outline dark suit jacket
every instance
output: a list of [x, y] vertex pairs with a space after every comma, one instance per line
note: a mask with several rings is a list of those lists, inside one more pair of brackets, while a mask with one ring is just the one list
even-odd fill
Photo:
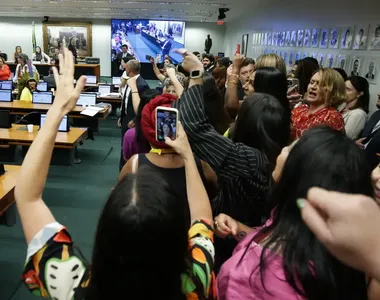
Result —
[[[118, 67], [120, 66], [123, 56], [123, 54], [125, 53], [122, 52], [118, 53], [116, 57], [116, 61], [118, 65]], [[134, 59], [134, 57], [130, 54], [128, 53], [127, 55], [128, 61], [132, 59]]]
[[171, 39], [167, 39], [163, 42], [162, 42], [160, 46], [161, 46], [163, 52], [169, 52], [172, 46], [172, 41]]
[[[132, 92], [129, 94], [127, 108], [127, 115], [125, 112], [125, 108], [127, 89], [124, 95], [121, 111], [121, 120], [122, 124], [126, 123], [127, 124], [136, 117], [133, 107], [132, 96]], [[140, 98], [141, 98], [144, 92], [149, 89], [149, 86], [145, 80], [140, 75], [136, 80], [137, 87], [139, 94]]]
[[374, 113], [373, 113], [371, 117], [366, 124], [363, 130], [361, 137], [364, 138], [368, 138], [362, 143], [365, 144], [370, 140], [370, 141], [365, 150], [370, 163], [372, 168], [374, 168], [380, 161], [380, 157], [377, 156], [377, 153], [380, 153], [380, 129], [373, 133], [372, 132], [372, 131], [374, 127], [380, 120], [380, 110], [379, 110]]

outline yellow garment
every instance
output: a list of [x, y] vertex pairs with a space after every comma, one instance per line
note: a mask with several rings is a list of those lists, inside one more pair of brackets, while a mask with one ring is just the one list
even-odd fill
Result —
[[22, 91], [20, 98], [21, 101], [30, 102], [31, 104], [32, 100], [32, 94], [28, 88], [26, 86]]
[[228, 138], [229, 137], [229, 133], [230, 129], [229, 127], [227, 130], [223, 135], [223, 136]]
[[150, 153], [155, 153], [159, 155], [166, 154], [175, 153], [177, 152], [173, 149], [165, 149], [153, 148], [152, 146], [152, 150], [151, 148]]

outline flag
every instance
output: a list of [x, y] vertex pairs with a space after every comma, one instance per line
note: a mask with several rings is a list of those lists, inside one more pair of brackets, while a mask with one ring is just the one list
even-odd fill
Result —
[[28, 67], [29, 71], [29, 78], [34, 78], [34, 75], [32, 63], [31, 59], [29, 58], [27, 62]]
[[36, 43], [35, 28], [35, 23], [33, 20], [32, 25], [32, 41], [33, 53], [37, 52], [36, 51], [36, 47], [37, 47]]

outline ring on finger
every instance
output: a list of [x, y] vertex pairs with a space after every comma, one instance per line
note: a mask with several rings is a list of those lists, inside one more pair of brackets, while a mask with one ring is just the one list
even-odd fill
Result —
[[214, 227], [218, 228], [219, 226], [217, 221], [215, 219], [214, 221]]

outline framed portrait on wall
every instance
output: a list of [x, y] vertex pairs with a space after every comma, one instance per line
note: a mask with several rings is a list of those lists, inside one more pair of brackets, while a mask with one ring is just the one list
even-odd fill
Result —
[[376, 57], [368, 57], [365, 64], [363, 73], [364, 77], [368, 80], [369, 83], [373, 84], [377, 84], [378, 74], [379, 72], [380, 58]]
[[301, 52], [296, 52], [295, 55], [295, 62], [300, 60], [301, 58]]
[[249, 35], [247, 34], [243, 35], [242, 36], [242, 43], [241, 54], [245, 56], [247, 55], [248, 45], [248, 39]]
[[323, 53], [319, 53], [317, 59], [320, 67], [323, 68], [325, 65], [325, 55]]
[[319, 41], [320, 29], [312, 29], [311, 40], [311, 47], [316, 48], [319, 46]]
[[304, 34], [304, 41], [303, 46], [306, 47], [310, 47], [311, 43], [311, 30], [309, 29], [305, 29]]
[[302, 52], [304, 53], [301, 53], [301, 59], [303, 59], [309, 56], [310, 55], [306, 52]]
[[92, 56], [92, 23], [82, 23], [60, 22], [50, 22], [46, 23], [43, 23], [43, 36], [44, 52], [48, 55], [53, 57], [55, 48], [61, 48], [63, 44], [68, 47], [70, 45], [76, 49], [78, 57], [83, 58], [88, 56]]
[[348, 72], [349, 66], [350, 57], [346, 55], [339, 55], [337, 59], [336, 66], [338, 68], [340, 68]]
[[285, 32], [280, 32], [278, 38], [278, 46], [279, 46], [283, 47], [285, 42]]
[[297, 42], [297, 30], [296, 32], [295, 30], [291, 32], [291, 36], [290, 45], [291, 47], [295, 47]]
[[356, 27], [355, 36], [353, 47], [353, 49], [358, 50], [365, 50], [367, 45], [368, 26], [369, 25], [364, 25], [362, 26], [358, 26]]
[[301, 47], [303, 46], [304, 34], [304, 30], [298, 30], [297, 35], [297, 47]]
[[328, 44], [328, 42], [329, 30], [325, 28], [323, 29], [322, 29], [321, 33], [320, 44], [320, 48], [327, 48]]
[[340, 43], [340, 48], [343, 49], [350, 49], [352, 48], [353, 40], [354, 28], [351, 27], [347, 27], [342, 29], [342, 33]]
[[277, 46], [278, 38], [278, 34], [277, 32], [273, 32], [272, 35], [272, 46]]
[[285, 39], [285, 43], [284, 43], [286, 47], [289, 47], [290, 46], [291, 38], [291, 33], [292, 32], [288, 31], [286, 33]]
[[295, 62], [294, 59], [294, 52], [292, 51], [290, 51], [288, 57], [289, 57], [288, 64], [289, 66], [293, 66], [294, 62]]
[[267, 45], [270, 46], [272, 45], [272, 34], [273, 33], [269, 32], [267, 34]]
[[372, 40], [371, 38], [370, 49], [373, 50], [380, 50], [380, 24], [376, 24], [376, 25], [372, 27], [371, 32]]
[[336, 57], [334, 54], [331, 53], [327, 55], [326, 63], [326, 67], [331, 68], [335, 67]]
[[331, 28], [329, 34], [329, 43], [328, 41], [329, 48], [336, 49], [338, 48], [339, 44], [339, 36], [340, 30], [337, 28]]
[[283, 59], [285, 63], [287, 62], [288, 54], [287, 50], [286, 52], [285, 50], [283, 54]]
[[352, 58], [348, 76], [358, 76], [361, 74], [361, 70], [363, 66], [364, 61], [364, 57], [362, 56], [353, 56]]

